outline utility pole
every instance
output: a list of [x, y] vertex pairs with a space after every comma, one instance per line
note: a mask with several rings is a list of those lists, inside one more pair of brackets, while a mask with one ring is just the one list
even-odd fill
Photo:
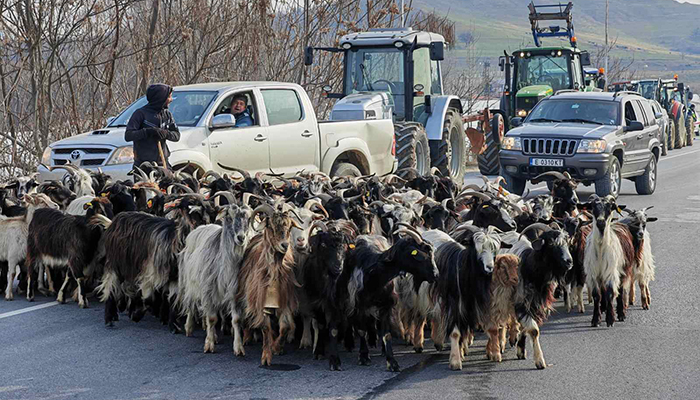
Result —
[[401, 18], [401, 28], [403, 28], [405, 27], [404, 6], [404, 0], [401, 0], [400, 6], [401, 8], [400, 12]]
[[609, 0], [606, 0], [605, 26], [605, 75], [604, 73], [605, 89], [608, 85], [609, 63], [609, 49], [610, 51], [608, 40], [608, 30], [609, 8]]
[[[310, 25], [309, 16], [309, 0], [304, 0], [304, 51], [308, 47], [309, 41], [309, 23]], [[304, 66], [303, 69], [302, 85], [306, 88], [307, 81], [308, 77], [308, 66]]]

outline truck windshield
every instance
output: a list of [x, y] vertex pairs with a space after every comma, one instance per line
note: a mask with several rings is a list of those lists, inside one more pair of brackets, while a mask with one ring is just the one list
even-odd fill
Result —
[[651, 100], [656, 100], [656, 95], [657, 81], [640, 81], [637, 86], [636, 90], [644, 97]]
[[[168, 107], [172, 113], [176, 123], [179, 126], [196, 126], [202, 115], [213, 99], [217, 96], [218, 92], [214, 91], [173, 91], [173, 100]], [[147, 104], [145, 95], [133, 103], [114, 120], [108, 127], [125, 127], [134, 112]]]
[[394, 47], [390, 48], [368, 48], [352, 49], [346, 52], [347, 64], [345, 80], [346, 94], [369, 91], [381, 91], [391, 94], [394, 102], [394, 113], [400, 120], [405, 116], [404, 95], [404, 52]]
[[603, 125], [619, 125], [619, 103], [610, 101], [583, 100], [575, 99], [548, 99], [540, 102], [533, 110], [527, 118], [526, 122], [564, 122], [587, 123]]
[[516, 57], [517, 61], [517, 91], [527, 86], [540, 85], [546, 85], [551, 87], [555, 92], [559, 90], [572, 88], [570, 77], [570, 56], [566, 55], [559, 57], [553, 57], [549, 55], [534, 55], [530, 57]]

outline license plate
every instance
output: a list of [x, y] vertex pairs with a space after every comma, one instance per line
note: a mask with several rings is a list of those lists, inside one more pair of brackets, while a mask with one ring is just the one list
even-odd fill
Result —
[[535, 158], [531, 158], [530, 161], [530, 165], [533, 166], [556, 167], [563, 167], [564, 165], [564, 160], [562, 159], [551, 159]]

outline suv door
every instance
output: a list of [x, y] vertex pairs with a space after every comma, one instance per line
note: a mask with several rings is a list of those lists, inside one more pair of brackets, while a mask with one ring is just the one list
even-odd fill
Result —
[[646, 99], [636, 99], [632, 101], [638, 116], [642, 115], [640, 122], [643, 121], [644, 125], [644, 130], [640, 132], [636, 132], [634, 150], [634, 155], [635, 159], [634, 164], [636, 170], [642, 170], [646, 168], [651, 155], [650, 146], [649, 144], [651, 139], [657, 135], [658, 129], [654, 115]]
[[261, 90], [268, 126], [267, 130], [270, 140], [270, 161], [271, 169], [276, 173], [283, 173], [288, 176], [296, 174], [299, 170], [310, 171], [318, 171], [320, 163], [320, 158], [318, 128], [315, 115], [307, 115], [304, 110], [312, 109], [310, 104], [305, 108], [300, 94], [293, 88], [266, 88]]
[[[622, 140], [624, 144], [624, 161], [621, 170], [623, 175], [637, 169], [636, 165], [638, 162], [637, 135], [642, 134], [643, 131], [628, 131], [622, 133]], [[632, 121], [638, 121], [645, 125], [645, 122], [641, 110], [635, 109], [632, 99], [626, 99], [623, 108], [624, 117], [623, 122], [623, 127], [629, 127]]]
[[254, 120], [254, 126], [234, 128], [211, 129], [211, 119], [208, 123], [210, 133], [208, 138], [210, 157], [212, 164], [212, 170], [229, 173], [231, 171], [223, 170], [219, 167], [218, 163], [228, 166], [244, 169], [253, 174], [257, 172], [269, 172], [270, 163], [269, 156], [269, 143], [266, 128], [260, 125], [260, 113], [259, 105], [261, 101], [259, 93], [255, 90], [234, 92], [222, 97], [216, 106], [214, 115], [227, 112], [226, 108], [231, 102], [232, 97], [244, 93], [249, 99], [248, 103]]

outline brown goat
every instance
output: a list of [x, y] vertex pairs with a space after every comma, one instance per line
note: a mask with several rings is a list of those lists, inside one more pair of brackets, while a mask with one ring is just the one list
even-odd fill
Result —
[[[299, 287], [294, 274], [293, 247], [289, 245], [290, 230], [295, 224], [283, 205], [274, 208], [266, 203], [256, 208], [250, 222], [254, 223], [256, 216], [262, 215], [263, 231], [252, 239], [244, 255], [244, 260], [240, 270], [237, 303], [245, 312], [246, 325], [248, 329], [261, 328], [263, 333], [263, 350], [260, 365], [267, 366], [271, 365], [272, 355], [281, 352], [287, 332], [295, 328], [293, 317], [299, 307], [295, 287]], [[274, 339], [270, 315], [276, 315], [279, 321], [279, 331]], [[240, 314], [236, 311], [233, 317], [234, 333], [240, 320]]]
[[496, 255], [492, 277], [490, 310], [485, 322], [485, 330], [489, 337], [486, 347], [487, 358], [493, 361], [501, 361], [501, 355], [505, 350], [505, 336], [506, 328], [510, 329], [510, 338], [517, 338], [518, 324], [515, 312], [514, 296], [519, 282], [518, 272], [520, 260], [518, 256], [511, 254]]

